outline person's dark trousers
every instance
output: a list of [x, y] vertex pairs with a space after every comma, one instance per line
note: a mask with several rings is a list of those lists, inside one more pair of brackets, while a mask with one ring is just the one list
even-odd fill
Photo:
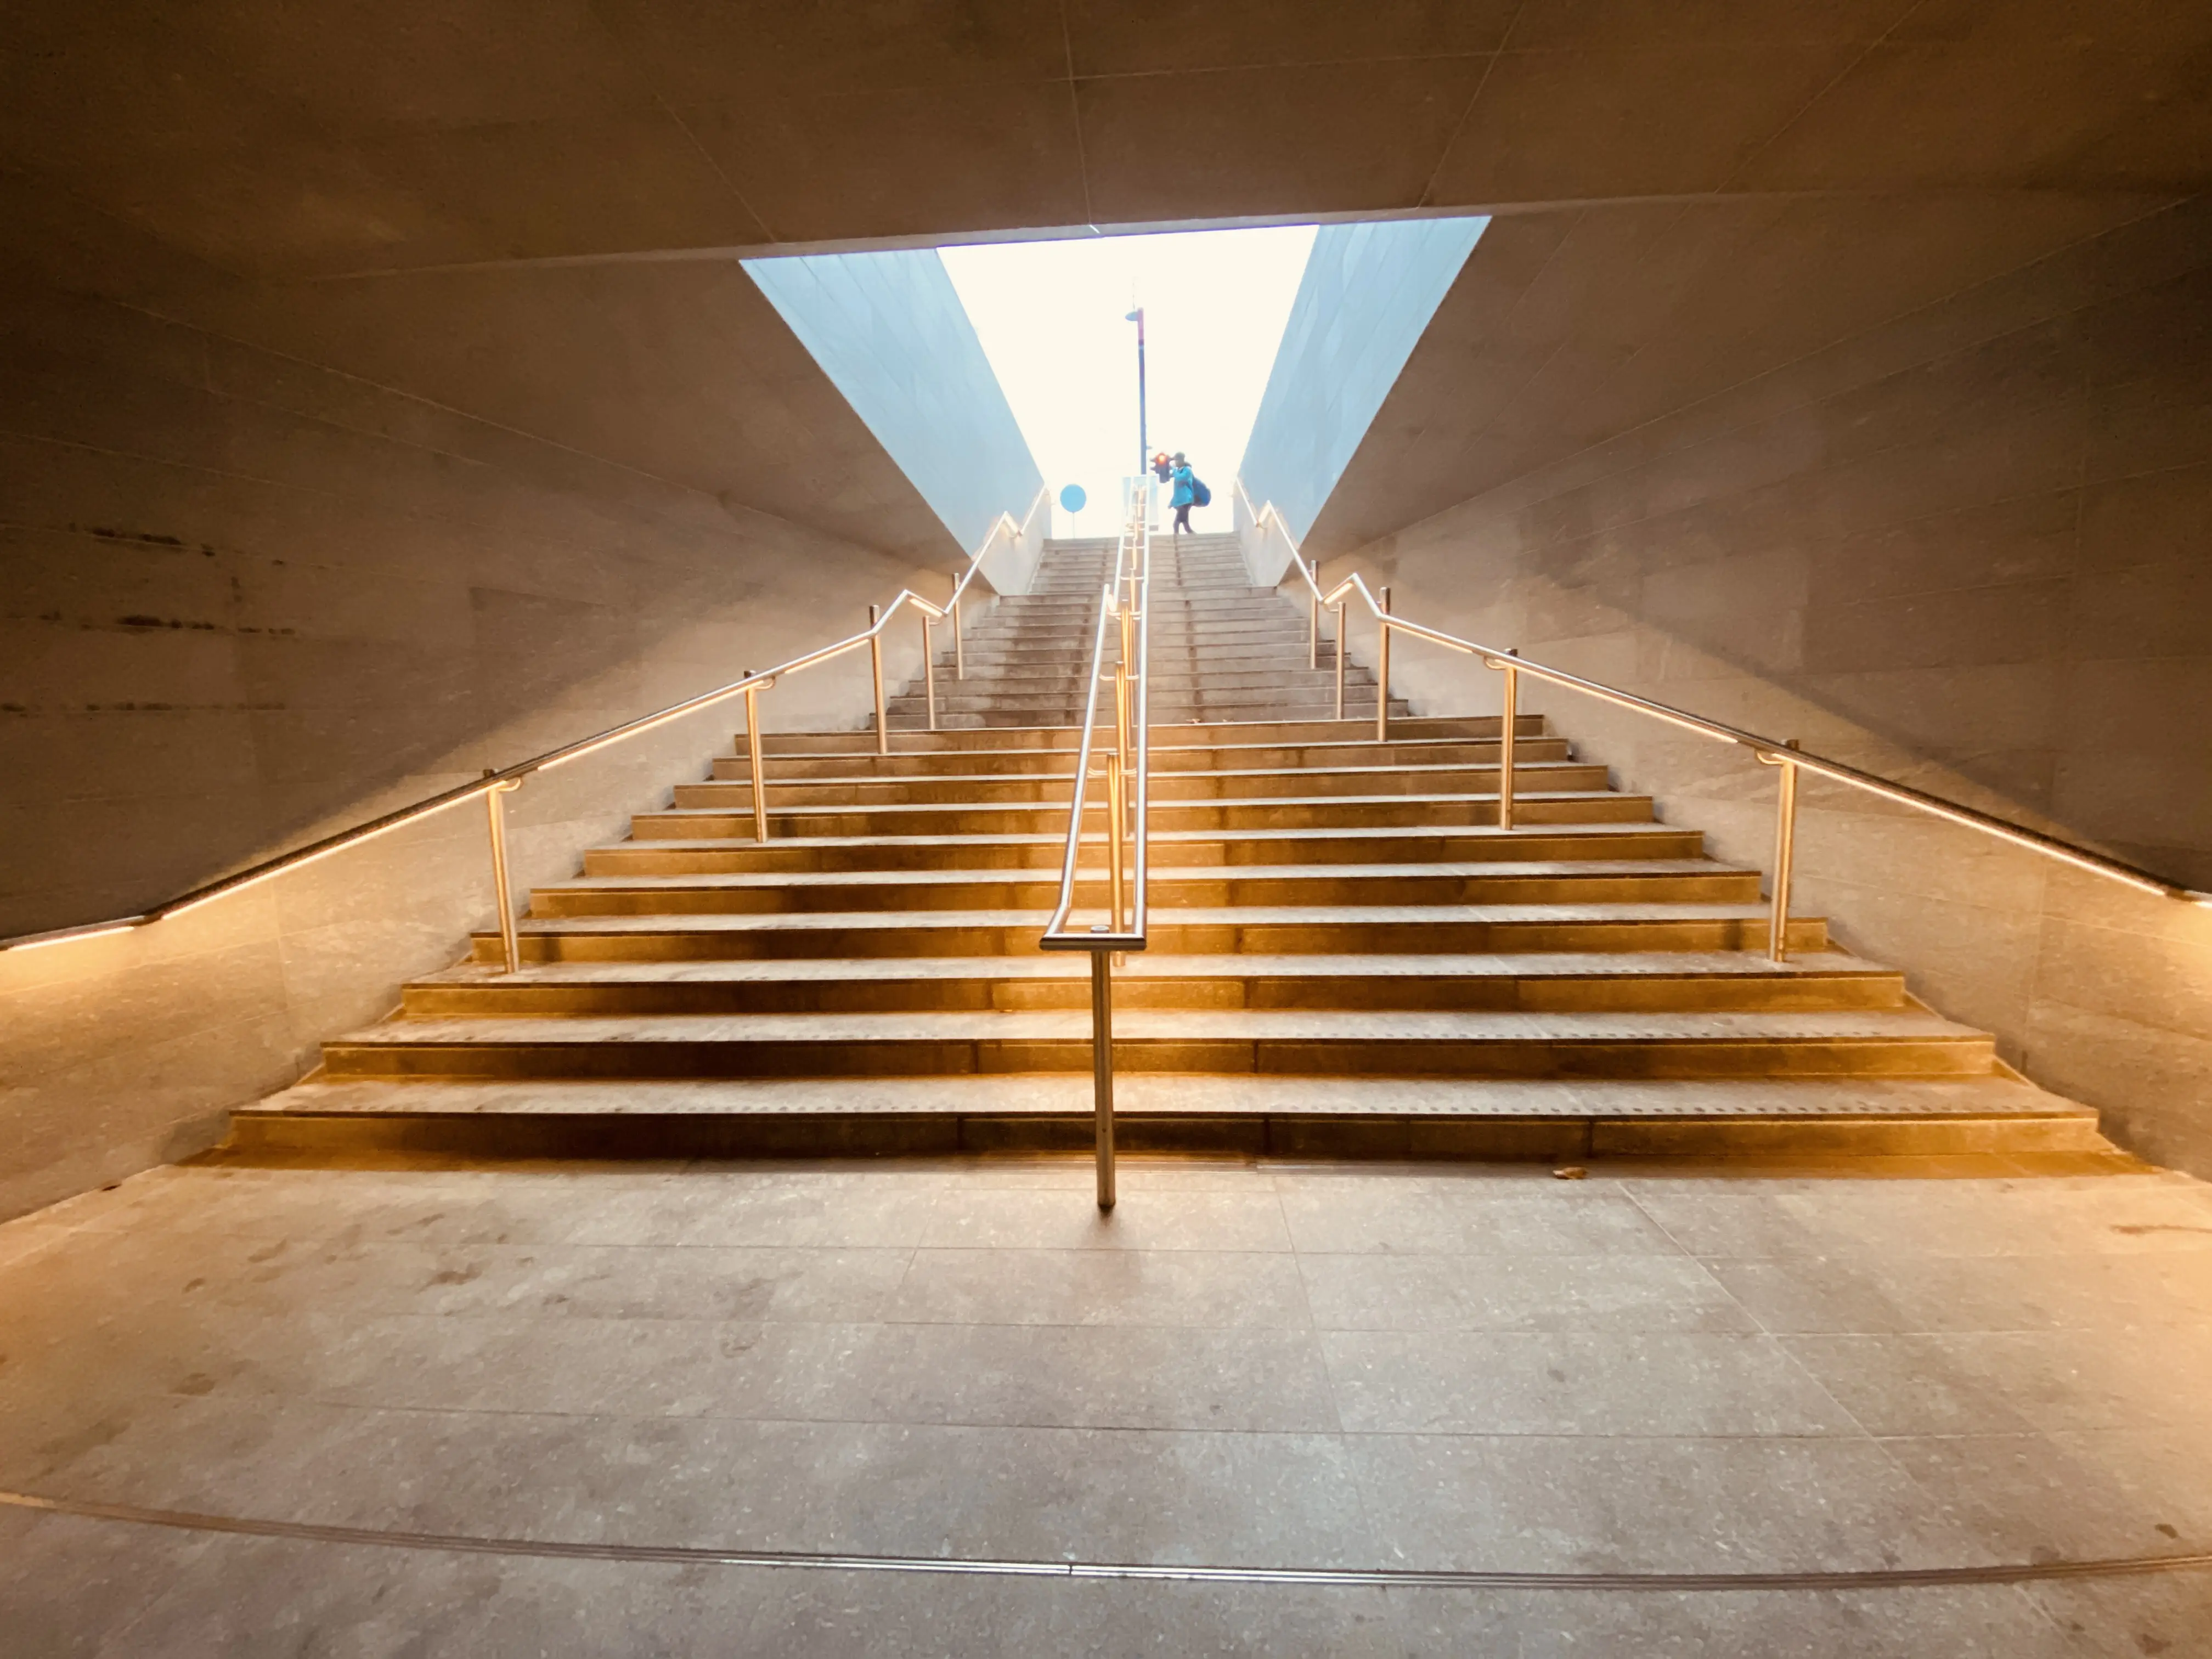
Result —
[[1176, 508], [1173, 529], [1177, 533], [1190, 530], [1194, 534], [1189, 521], [1191, 505], [1187, 503]]

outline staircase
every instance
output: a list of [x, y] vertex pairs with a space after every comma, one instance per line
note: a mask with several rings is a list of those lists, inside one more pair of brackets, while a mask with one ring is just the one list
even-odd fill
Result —
[[[1157, 724], [1335, 718], [1334, 647], [1325, 641], [1319, 667], [1310, 667], [1307, 617], [1273, 590], [1252, 588], [1234, 536], [1162, 538], [1155, 542], [1151, 651], [1152, 718]], [[1080, 726], [1085, 702], [1084, 671], [1089, 660], [1103, 589], [1112, 579], [1116, 544], [1111, 538], [1054, 543], [1030, 594], [1006, 599], [969, 634], [969, 680], [951, 683], [951, 653], [940, 653], [937, 703], [940, 727]], [[1346, 663], [1345, 710], [1372, 722], [1376, 685], [1370, 669]], [[894, 730], [926, 727], [927, 701], [918, 686], [888, 702], [886, 720]], [[1394, 698], [1393, 714], [1407, 712], [1405, 700]]]
[[[1496, 830], [1498, 720], [1394, 714], [1389, 742], [1373, 740], [1373, 675], [1346, 665], [1346, 720], [1334, 720], [1334, 659], [1310, 667], [1304, 611], [1248, 579], [1232, 538], [1161, 538], [1152, 580], [1152, 940], [1115, 978], [1121, 1138], [1124, 1146], [1395, 1157], [2064, 1151], [2103, 1148], [2093, 1112], [2034, 1089], [1998, 1062], [1990, 1036], [1942, 1018], [1908, 995], [1900, 973], [1836, 949], [1820, 918], [1793, 918], [1788, 963], [1768, 961], [1759, 873], [1707, 858], [1698, 830], [1656, 823], [1650, 798], [1623, 793], [1536, 716], [1517, 725], [1517, 830]], [[401, 1146], [495, 1154], [688, 1156], [974, 1151], [1089, 1144], [1088, 960], [1036, 949], [1056, 889], [1088, 656], [1112, 544], [1050, 543], [1036, 586], [970, 627], [964, 680], [940, 663], [936, 732], [915, 687], [887, 703], [894, 752], [878, 756], [872, 731], [768, 735], [770, 841], [754, 842], [746, 763], [738, 750], [586, 860], [580, 877], [537, 889], [522, 926], [523, 970], [499, 973], [497, 934], [479, 934], [471, 960], [408, 985], [392, 1018], [331, 1041], [309, 1079], [234, 1117], [241, 1146]], [[1103, 868], [1079, 896], [1103, 904]]]

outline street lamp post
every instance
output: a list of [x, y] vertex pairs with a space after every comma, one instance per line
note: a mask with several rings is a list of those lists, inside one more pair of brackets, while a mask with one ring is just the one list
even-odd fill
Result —
[[1146, 425], [1146, 415], [1144, 310], [1139, 307], [1126, 314], [1125, 320], [1133, 321], [1137, 326], [1137, 378], [1139, 424], [1139, 477], [1148, 471], [1151, 461]]

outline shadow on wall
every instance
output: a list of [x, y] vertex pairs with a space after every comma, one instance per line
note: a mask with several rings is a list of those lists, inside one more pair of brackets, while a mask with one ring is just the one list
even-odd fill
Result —
[[361, 817], [719, 684], [791, 639], [835, 638], [915, 573], [913, 560], [860, 545], [124, 306], [35, 289], [9, 292], [0, 474], [6, 493], [10, 651], [0, 652], [0, 755], [15, 787], [0, 826], [0, 935], [125, 914], [302, 839], [315, 826]]

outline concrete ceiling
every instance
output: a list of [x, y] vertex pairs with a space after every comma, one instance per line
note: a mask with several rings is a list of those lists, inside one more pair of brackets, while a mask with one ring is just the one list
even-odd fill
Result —
[[1317, 556], [1349, 551], [1518, 477], [2145, 213], [2172, 199], [2147, 194], [2008, 192], [1604, 204], [1495, 219], [1441, 304], [1304, 541]]
[[1241, 217], [1497, 207], [1667, 194], [1959, 187], [2195, 189], [2212, 166], [2212, 8], [2161, 0], [885, 0], [839, 4], [765, 0], [209, 0], [185, 9], [146, 0], [21, 0], [0, 19], [0, 164], [33, 174], [229, 272], [262, 277], [526, 258]]
[[1500, 213], [1316, 532], [1328, 545], [1361, 540], [1877, 320], [2212, 179], [2212, 8], [2160, 0], [203, 0], [186, 9], [144, 0], [20, 0], [0, 13], [0, 186], [19, 252], [48, 271], [874, 546], [950, 550], [918, 496], [732, 263], [638, 256], [1152, 223], [1480, 210]]

